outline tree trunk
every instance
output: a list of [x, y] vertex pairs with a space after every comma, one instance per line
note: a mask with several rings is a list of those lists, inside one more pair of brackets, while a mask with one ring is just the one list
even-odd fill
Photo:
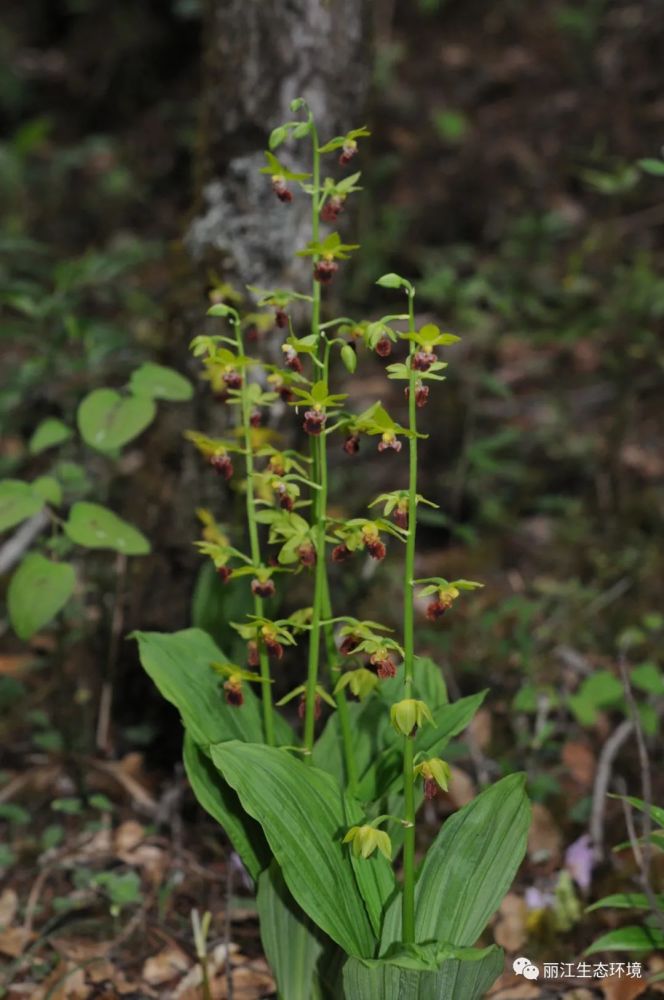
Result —
[[[206, 49], [198, 208], [186, 236], [187, 248], [196, 261], [214, 263], [224, 276], [243, 284], [249, 282], [268, 287], [290, 282], [296, 285], [306, 269], [301, 260], [292, 261], [293, 250], [307, 242], [309, 199], [297, 198], [288, 206], [276, 201], [267, 177], [258, 172], [265, 163], [263, 154], [271, 128], [295, 117], [288, 108], [294, 97], [304, 97], [314, 113], [323, 140], [363, 124], [363, 106], [368, 87], [371, 63], [366, 0], [207, 0], [205, 45]], [[279, 155], [290, 166], [307, 170], [310, 152], [304, 140], [280, 148]]]

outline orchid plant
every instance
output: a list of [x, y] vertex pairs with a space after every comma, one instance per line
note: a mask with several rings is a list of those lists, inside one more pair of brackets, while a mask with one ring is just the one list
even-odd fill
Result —
[[[360, 181], [359, 171], [338, 179], [321, 174], [325, 156], [334, 155], [342, 171], [356, 161], [365, 127], [322, 143], [307, 103], [298, 98], [291, 109], [299, 117], [272, 131], [264, 171], [285, 211], [296, 196], [311, 200], [311, 241], [296, 253], [311, 262], [310, 292], [249, 288], [256, 301], [254, 311], [242, 316], [235, 297], [215, 289], [208, 315], [222, 322], [218, 330], [195, 337], [191, 347], [213, 392], [229, 411], [228, 432], [220, 438], [197, 431], [188, 435], [212, 471], [244, 497], [245, 523], [234, 531], [218, 523], [213, 512], [202, 511], [203, 537], [196, 545], [224, 581], [246, 578], [250, 612], [233, 626], [246, 647], [244, 662], [233, 661], [199, 628], [173, 634], [137, 633], [142, 663], [165, 697], [178, 707], [185, 728], [184, 760], [191, 785], [201, 804], [220, 823], [256, 884], [263, 943], [283, 1000], [443, 997], [470, 1000], [483, 995], [504, 967], [500, 948], [477, 943], [515, 875], [525, 850], [530, 811], [521, 774], [504, 777], [447, 820], [417, 865], [417, 820], [419, 805], [447, 788], [451, 769], [443, 756], [446, 745], [470, 723], [486, 692], [449, 703], [440, 668], [416, 652], [416, 599], [425, 598], [427, 619], [436, 623], [479, 582], [415, 576], [418, 509], [436, 503], [418, 493], [418, 445], [431, 388], [445, 379], [444, 349], [459, 339], [430, 322], [417, 327], [414, 284], [395, 273], [383, 275], [376, 284], [404, 304], [374, 321], [324, 317], [323, 291], [357, 247], [321, 227], [334, 225]], [[383, 623], [357, 619], [338, 606], [329, 578], [332, 563], [384, 559], [388, 546], [404, 546], [402, 636]], [[349, 461], [373, 441], [386, 460], [398, 465], [407, 454], [406, 486], [375, 498], [365, 516], [340, 519], [329, 503], [328, 448], [338, 439]], [[332, 382], [340, 364], [353, 375], [365, 350], [387, 360], [386, 377], [403, 385], [407, 416], [402, 424], [378, 401], [359, 414]], [[300, 423], [307, 450], [278, 449], [265, 419], [286, 404]], [[296, 686], [276, 703], [273, 691], [286, 650], [304, 667]], [[264, 329], [282, 337], [280, 365], [248, 353], [247, 345]], [[309, 574], [311, 605], [278, 617], [297, 574]], [[311, 172], [294, 172], [277, 155], [283, 145], [308, 143]]]

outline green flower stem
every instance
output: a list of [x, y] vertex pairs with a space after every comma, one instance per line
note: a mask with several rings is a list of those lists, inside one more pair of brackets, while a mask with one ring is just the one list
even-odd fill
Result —
[[[355, 795], [358, 785], [358, 777], [357, 766], [354, 751], [346, 691], [343, 689], [334, 695], [336, 702], [341, 735], [348, 790], [351, 795]], [[342, 672], [338, 652], [335, 645], [332, 624], [329, 620], [333, 618], [332, 611], [327, 568], [324, 575], [323, 614], [326, 621], [324, 630], [326, 649], [332, 682], [335, 686]]]
[[[251, 412], [246, 371], [242, 378], [241, 397], [241, 413], [245, 452], [246, 474], [246, 508], [250, 547], [251, 561], [254, 566], [262, 565], [254, 496], [254, 460], [250, 420]], [[262, 692], [263, 721], [266, 743], [271, 746], [275, 746], [274, 711], [272, 697], [269, 661], [263, 642], [257, 641]], [[240, 323], [234, 322], [238, 355], [244, 356], [243, 340]], [[263, 599], [254, 594], [254, 614], [258, 617], [264, 617]]]
[[[313, 482], [320, 488], [314, 491], [313, 504], [313, 524], [316, 555], [313, 608], [308, 660], [305, 703], [304, 744], [310, 762], [314, 739], [316, 694], [320, 654], [320, 624], [322, 612], [322, 584], [325, 571], [325, 517], [327, 498], [325, 438], [321, 436], [311, 440]], [[312, 119], [311, 132], [313, 168], [313, 189], [311, 199], [312, 214], [311, 219], [312, 241], [319, 242], [319, 213], [320, 159], [317, 131]], [[311, 334], [320, 340], [320, 312], [321, 292], [320, 283], [312, 278], [312, 295]], [[318, 366], [323, 368], [323, 378], [326, 378], [326, 365], [319, 358], [315, 358]], [[311, 260], [315, 268], [318, 259], [317, 255]]]
[[[413, 589], [416, 532], [417, 478], [416, 374], [412, 365], [415, 343], [411, 338], [409, 356], [409, 384], [408, 411], [410, 436], [409, 441], [408, 531], [406, 543], [404, 586], [404, 698], [412, 698], [414, 654], [414, 612]], [[404, 771], [404, 818], [408, 825], [404, 832], [403, 867], [402, 939], [404, 944], [414, 943], [415, 927], [415, 796], [413, 764], [414, 751], [413, 739], [407, 735], [404, 739], [403, 763]], [[414, 334], [414, 290], [408, 290], [409, 312], [409, 332]]]

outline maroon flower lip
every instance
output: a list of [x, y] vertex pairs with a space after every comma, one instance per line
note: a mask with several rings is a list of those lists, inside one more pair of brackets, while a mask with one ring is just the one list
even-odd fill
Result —
[[305, 411], [304, 418], [303, 427], [306, 433], [313, 436], [317, 436], [321, 434], [327, 419], [326, 414], [322, 411], [312, 409]]
[[339, 268], [339, 265], [336, 261], [323, 258], [314, 265], [313, 274], [315, 280], [323, 284], [329, 283]]
[[254, 578], [251, 583], [251, 590], [254, 595], [263, 598], [267, 598], [273, 596], [275, 592], [275, 587], [274, 582], [270, 579], [263, 581]]
[[232, 477], [234, 471], [232, 462], [230, 458], [227, 454], [222, 455], [212, 455], [210, 458], [210, 464], [217, 474], [222, 475], [228, 480]]

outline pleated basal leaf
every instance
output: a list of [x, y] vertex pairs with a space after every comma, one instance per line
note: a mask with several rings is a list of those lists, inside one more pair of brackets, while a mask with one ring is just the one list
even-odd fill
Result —
[[[455, 946], [473, 946], [508, 890], [524, 856], [531, 815], [530, 805], [525, 793], [525, 777], [515, 773], [491, 786], [447, 820], [427, 852], [418, 876], [415, 895], [415, 936], [417, 941], [446, 941]], [[399, 939], [401, 908], [398, 901], [390, 907], [385, 921], [382, 945], [383, 951]]]
[[[311, 919], [350, 955], [369, 958], [376, 953], [377, 938], [356, 878], [349, 851], [342, 843], [349, 808], [339, 785], [330, 775], [291, 756], [289, 752], [262, 745], [231, 742], [212, 746], [211, 753], [213, 761], [237, 792], [244, 807], [262, 826], [271, 849], [294, 898]], [[383, 858], [373, 856], [364, 865], [389, 865]]]

